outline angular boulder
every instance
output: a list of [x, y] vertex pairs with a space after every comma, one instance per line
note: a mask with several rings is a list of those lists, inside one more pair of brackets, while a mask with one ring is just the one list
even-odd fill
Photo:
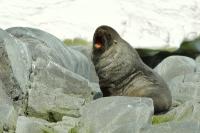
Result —
[[148, 98], [130, 97], [112, 96], [114, 97], [107, 97], [98, 99], [87, 105], [83, 107], [82, 112], [81, 122], [82, 128], [78, 131], [81, 133], [88, 133], [86, 132], [95, 133], [126, 133], [137, 132], [141, 129], [147, 125], [151, 124], [151, 117], [154, 111], [153, 110], [153, 104], [152, 99]]
[[191, 133], [189, 132], [195, 133], [199, 133], [200, 129], [199, 121], [181, 121], [177, 122], [173, 122], [160, 124], [161, 125], [152, 126], [142, 130], [141, 131], [140, 133]]
[[13, 28], [10, 28], [5, 31], [0, 29], [0, 69], [1, 79], [6, 89], [7, 93], [12, 100], [16, 102], [21, 101], [20, 105], [15, 105], [19, 108], [18, 113], [22, 112], [31, 116], [41, 117], [47, 120], [58, 121], [65, 115], [79, 117], [80, 115], [79, 109], [87, 102], [89, 102], [96, 98], [103, 97], [99, 87], [98, 80], [94, 67], [92, 67], [92, 62], [84, 55], [80, 52], [71, 48], [64, 46], [63, 42], [52, 35], [46, 32], [37, 29], [21, 27], [17, 27]]
[[17, 133], [66, 133], [70, 132], [72, 128], [73, 128], [77, 125], [79, 120], [75, 118], [65, 117], [63, 117], [63, 120], [59, 122], [55, 123], [51, 123], [45, 120], [37, 118], [31, 117], [19, 116], [17, 121], [16, 132]]
[[3, 130], [8, 132], [9, 131], [14, 131], [16, 126], [17, 116], [17, 114], [13, 106], [11, 105], [0, 105], [0, 131]]

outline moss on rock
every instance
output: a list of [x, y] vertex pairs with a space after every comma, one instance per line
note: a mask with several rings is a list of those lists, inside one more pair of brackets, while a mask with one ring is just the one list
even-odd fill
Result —
[[156, 115], [155, 114], [152, 118], [152, 123], [153, 125], [162, 123], [171, 121], [175, 119], [176, 114], [172, 113], [168, 114]]
[[81, 38], [75, 38], [73, 39], [64, 39], [64, 43], [67, 45], [71, 46], [78, 45], [87, 45], [91, 43], [86, 40]]

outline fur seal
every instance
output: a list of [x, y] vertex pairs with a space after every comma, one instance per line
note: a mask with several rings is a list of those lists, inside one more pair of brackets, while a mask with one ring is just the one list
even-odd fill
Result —
[[93, 41], [92, 60], [95, 66], [95, 68], [99, 78], [99, 84], [104, 96], [129, 96], [144, 97], [148, 97], [153, 99], [154, 107], [154, 112], [157, 113], [169, 110], [172, 103], [172, 98], [171, 93], [167, 85], [161, 77], [149, 67], [145, 64], [144, 64], [136, 50], [129, 45], [126, 41], [122, 39], [118, 33], [112, 28], [104, 25], [97, 28], [95, 32], [93, 37]]

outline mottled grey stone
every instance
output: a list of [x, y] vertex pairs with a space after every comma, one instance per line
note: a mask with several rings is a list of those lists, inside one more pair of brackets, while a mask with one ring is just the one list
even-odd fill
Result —
[[[71, 72], [69, 78], [71, 75], [71, 78], [75, 77], [78, 75], [83, 79], [88, 80], [87, 82], [90, 87], [86, 88], [80, 88], [80, 92], [83, 89], [87, 90], [90, 94], [91, 95], [92, 94], [94, 98], [102, 97], [102, 94], [99, 87], [97, 78], [94, 67], [92, 64], [91, 60], [90, 60], [80, 52], [69, 47], [64, 46], [63, 42], [58, 39], [52, 35], [46, 32], [37, 29], [21, 27], [16, 27], [14, 28], [10, 28], [6, 30], [8, 32], [18, 39], [22, 42], [25, 43], [28, 50], [31, 55], [32, 61], [32, 66], [31, 73], [28, 75], [34, 75], [34, 77], [41, 77], [46, 83], [51, 77], [55, 81], [56, 79], [57, 83], [57, 84], [52, 87], [60, 88], [59, 86], [65, 86], [65, 88], [67, 88], [67, 84], [60, 84], [64, 78], [66, 74], [67, 73], [63, 74], [61, 73], [66, 70]], [[39, 63], [46, 63], [41, 65], [49, 67], [48, 64], [49, 66], [54, 68], [48, 68], [50, 69], [54, 69], [54, 71], [56, 67], [56, 72], [52, 72], [52, 70], [45, 75], [42, 75], [41, 71], [37, 73], [34, 70], [35, 65], [34, 62], [40, 62], [37, 60], [41, 60], [41, 59], [45, 61]], [[68, 88], [68, 90], [73, 90], [70, 88]], [[47, 78], [43, 79], [43, 77], [44, 76]], [[78, 84], [77, 82], [74, 86]], [[94, 77], [96, 77], [95, 79], [94, 81]], [[37, 81], [33, 81], [31, 82], [35, 82]], [[91, 88], [88, 90], [86, 89]], [[49, 75], [47, 74], [50, 73]], [[55, 76], [57, 77], [52, 77]], [[75, 78], [74, 81], [76, 80]], [[48, 82], [51, 83], [53, 82]]]
[[196, 60], [197, 70], [195, 71], [200, 72], [200, 55], [196, 57], [195, 62]]
[[46, 121], [41, 119], [33, 118], [28, 118], [23, 116], [19, 116], [17, 122], [16, 129], [16, 133], [54, 133], [54, 130], [52, 128], [48, 126], [49, 122]]
[[21, 100], [22, 109], [28, 109], [19, 111], [27, 113], [31, 116], [40, 117], [49, 120], [56, 121], [61, 119], [63, 115], [78, 117], [80, 116], [79, 109], [84, 103], [103, 96], [100, 90], [94, 66], [92, 64], [91, 60], [80, 52], [71, 48], [64, 46], [63, 42], [52, 35], [43, 31], [36, 29], [20, 27], [13, 28], [10, 28], [5, 31], [0, 29], [0, 72], [1, 76], [0, 79], [7, 90], [6, 93], [15, 101]]
[[[83, 54], [90, 60], [91, 60], [92, 46], [93, 45], [88, 45], [90, 46], [73, 46], [69, 47], [79, 51]], [[91, 71], [91, 78], [93, 82], [98, 83], [99, 83], [99, 79], [95, 71]], [[91, 68], [94, 69], [95, 69], [94, 65], [91, 61]]]
[[33, 88], [37, 87], [43, 89], [45, 88], [41, 88], [40, 85], [41, 84], [47, 88], [46, 92], [47, 91], [50, 91], [58, 88], [62, 88], [63, 92], [63, 93], [76, 96], [79, 97], [81, 97], [89, 101], [93, 99], [94, 95], [100, 93], [100, 89], [98, 93], [99, 86], [97, 84], [95, 87], [95, 83], [90, 83], [90, 81], [75, 73], [74, 73], [63, 67], [58, 64], [56, 64], [53, 62], [46, 60], [42, 58], [37, 58], [37, 59], [34, 63], [33, 61], [32, 74], [30, 77], [30, 78], [32, 82], [31, 87]]
[[180, 103], [183, 103], [190, 100], [199, 100], [200, 102], [200, 73], [192, 73], [190, 74], [180, 75], [174, 78], [169, 82], [168, 83], [170, 89], [172, 94], [173, 101]]
[[160, 64], [156, 66], [154, 70], [168, 83], [169, 82], [175, 77], [180, 75], [184, 75], [190, 73], [194, 73], [196, 70], [196, 62], [191, 58], [183, 56], [171, 56], [163, 60]]
[[67, 117], [64, 117], [62, 121], [55, 123], [51, 123], [42, 119], [31, 117], [19, 116], [17, 121], [16, 132], [17, 133], [67, 133], [78, 124], [79, 119]]
[[195, 60], [196, 60], [197, 63], [200, 63], [200, 55], [198, 56], [197, 56]]
[[164, 114], [155, 115], [153, 118], [153, 124], [160, 124], [166, 122], [170, 122], [174, 121], [172, 122], [189, 121], [200, 121], [200, 105], [199, 101], [191, 100], [192, 101], [188, 101], [174, 108], [173, 108], [168, 112], [167, 112]]
[[55, 132], [62, 133], [67, 133], [65, 132], [70, 133], [71, 133], [70, 131], [79, 126], [80, 119], [66, 116], [64, 116], [62, 120], [62, 121], [55, 123], [51, 123], [50, 126], [54, 128]]
[[142, 129], [140, 132], [141, 133], [199, 133], [200, 129], [200, 124], [199, 124], [200, 122], [195, 120], [193, 121], [183, 121], [175, 122], [165, 123], [157, 125]]
[[46, 32], [42, 31], [38, 29], [29, 28], [23, 27], [13, 27], [15, 28], [10, 28], [6, 30], [6, 31], [10, 33], [21, 40], [22, 40], [25, 42], [27, 42], [27, 40], [31, 40], [40, 41], [41, 44], [46, 45], [47, 48], [49, 48], [52, 55], [51, 55], [55, 63], [59, 64], [73, 72], [74, 72], [86, 78], [86, 79], [90, 79], [90, 72], [91, 70], [89, 65], [87, 64], [89, 63], [88, 59], [79, 52], [68, 47], [66, 47], [65, 48], [64, 43], [54, 36]]
[[84, 128], [81, 128], [79, 132], [84, 133], [89, 133], [87, 132], [94, 133], [128, 133], [137, 132], [142, 128], [147, 125], [151, 123], [151, 117], [153, 113], [153, 104], [152, 99], [147, 98], [129, 97], [125, 97], [115, 96], [113, 97], [107, 97], [98, 99], [87, 105], [82, 109], [82, 114], [81, 123], [83, 127]]
[[79, 51], [83, 54], [89, 59], [91, 59], [92, 47], [92, 43], [91, 45], [85, 46], [79, 46], [81, 45], [75, 46], [71, 46], [69, 47], [75, 50]]
[[16, 125], [17, 118], [17, 114], [13, 106], [12, 105], [8, 105], [4, 104], [6, 105], [0, 105], [0, 132], [2, 127], [4, 128], [2, 129], [6, 131], [13, 130], [14, 130]]
[[28, 63], [26, 59], [27, 55], [25, 50], [23, 48], [24, 44], [20, 43], [17, 39], [15, 39], [11, 36], [5, 31], [1, 29], [0, 30], [0, 76], [1, 74], [0, 79], [2, 81], [2, 85], [1, 86], [5, 92], [14, 102], [14, 106], [23, 106], [22, 103], [22, 99], [24, 95], [23, 93], [23, 89], [25, 88], [28, 75], [25, 74], [27, 69]]
[[196, 62], [196, 68], [197, 66], [196, 71], [199, 72], [200, 72], [200, 63], [198, 62]]
[[80, 114], [79, 109], [84, 105], [85, 101], [84, 99], [71, 96], [64, 94], [62, 90], [58, 89], [53, 91], [48, 91], [47, 89], [49, 88], [44, 89], [45, 87], [45, 86], [40, 85], [41, 88], [44, 88], [42, 89], [34, 89], [30, 90], [29, 97], [28, 105], [28, 109], [27, 112], [29, 116], [32, 116], [45, 119], [49, 121], [55, 122], [56, 121], [60, 121], [64, 115], [75, 117], [80, 117]]
[[9, 104], [7, 105], [12, 105], [12, 101], [11, 100], [5, 92], [5, 90], [4, 92], [5, 87], [1, 80], [0, 81], [0, 105], [4, 105]]

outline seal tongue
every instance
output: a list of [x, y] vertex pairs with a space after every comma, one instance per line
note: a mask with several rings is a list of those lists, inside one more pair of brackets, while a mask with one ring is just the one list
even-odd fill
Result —
[[96, 48], [98, 49], [102, 47], [102, 44], [100, 43], [96, 43], [95, 45], [95, 49]]

